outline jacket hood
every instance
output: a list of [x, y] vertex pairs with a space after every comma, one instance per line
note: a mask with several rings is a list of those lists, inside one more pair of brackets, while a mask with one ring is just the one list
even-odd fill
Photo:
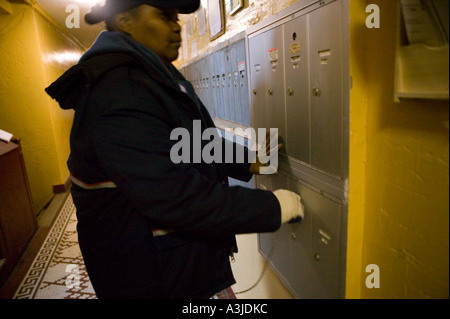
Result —
[[109, 71], [119, 66], [135, 64], [141, 64], [144, 70], [152, 76], [156, 80], [177, 88], [179, 81], [184, 79], [180, 72], [171, 64], [168, 68], [154, 52], [120, 32], [103, 31], [98, 37], [91, 47], [81, 58], [78, 64], [72, 67], [53, 83], [44, 90], [58, 102], [63, 109], [77, 109], [77, 106], [81, 104], [80, 98], [102, 78]]
[[118, 31], [102, 31], [99, 35], [89, 50], [81, 57], [80, 62], [81, 63], [93, 56], [106, 53], [128, 53], [136, 56], [141, 59], [153, 68], [159, 76], [171, 78], [173, 76], [166, 66], [163, 63], [156, 53], [139, 43], [135, 41], [123, 33]]

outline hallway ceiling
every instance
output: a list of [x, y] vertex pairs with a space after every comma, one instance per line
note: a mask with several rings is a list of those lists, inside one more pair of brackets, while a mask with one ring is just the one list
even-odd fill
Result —
[[[102, 0], [36, 0], [39, 4], [60, 26], [63, 29], [76, 38], [85, 48], [89, 48], [98, 35], [104, 28], [102, 23], [93, 26], [85, 23], [84, 16], [89, 11], [92, 6]], [[66, 12], [67, 5], [76, 5], [80, 10], [80, 28], [68, 28], [66, 25], [66, 18], [75, 11], [70, 10]]]

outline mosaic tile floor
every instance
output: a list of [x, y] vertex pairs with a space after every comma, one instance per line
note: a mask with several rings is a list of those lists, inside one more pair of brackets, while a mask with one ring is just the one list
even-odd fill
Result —
[[95, 299], [96, 296], [86, 272], [81, 252], [78, 245], [76, 227], [77, 222], [75, 206], [73, 204], [71, 196], [69, 195], [38, 254], [24, 279], [14, 295], [14, 299]]

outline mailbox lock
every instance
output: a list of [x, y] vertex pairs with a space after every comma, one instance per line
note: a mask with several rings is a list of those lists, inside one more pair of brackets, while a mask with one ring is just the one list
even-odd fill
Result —
[[257, 93], [256, 89], [253, 89], [253, 94], [256, 95]]
[[320, 96], [321, 92], [319, 88], [315, 87], [312, 92], [313, 92], [313, 95], [317, 97], [318, 96]]
[[273, 91], [270, 87], [268, 90], [269, 95], [273, 95]]
[[288, 93], [291, 97], [294, 93], [294, 92], [292, 88], [288, 88]]
[[316, 261], [319, 261], [320, 259], [320, 255], [318, 254], [314, 254], [314, 257]]

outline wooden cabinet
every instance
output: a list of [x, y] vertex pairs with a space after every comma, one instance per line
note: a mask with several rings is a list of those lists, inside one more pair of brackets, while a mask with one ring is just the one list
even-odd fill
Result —
[[14, 269], [21, 257], [29, 242], [37, 229], [37, 220], [32, 205], [32, 201], [25, 166], [19, 141], [7, 143], [0, 141], [0, 287], [2, 286]]

